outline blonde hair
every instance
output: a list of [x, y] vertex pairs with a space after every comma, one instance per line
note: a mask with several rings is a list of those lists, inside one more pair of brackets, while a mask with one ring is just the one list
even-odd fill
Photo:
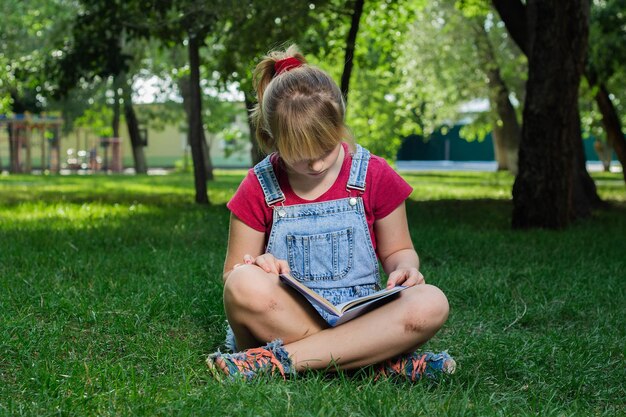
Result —
[[[345, 108], [343, 97], [339, 88], [329, 75], [320, 69], [308, 64], [296, 45], [291, 45], [284, 51], [274, 51], [269, 53], [256, 67], [253, 73], [254, 86], [258, 101], [252, 112], [252, 118], [256, 128], [256, 135], [260, 148], [266, 153], [277, 151], [283, 160], [289, 163], [301, 160], [314, 159], [333, 149], [344, 139], [352, 143], [352, 138], [344, 122]], [[275, 62], [293, 56], [303, 64], [289, 70], [276, 74]]]

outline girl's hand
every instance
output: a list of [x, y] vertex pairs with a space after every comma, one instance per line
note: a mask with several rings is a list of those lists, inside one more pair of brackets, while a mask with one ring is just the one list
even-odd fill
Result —
[[396, 270], [389, 274], [387, 284], [387, 288], [392, 288], [399, 285], [408, 286], [408, 287], [426, 283], [422, 274], [414, 267], [410, 268], [401, 268]]
[[283, 260], [279, 260], [275, 258], [272, 254], [267, 253], [262, 255], [256, 257], [256, 258], [248, 254], [244, 255], [243, 260], [245, 264], [237, 264], [234, 266], [235, 268], [242, 265], [256, 265], [268, 273], [278, 274], [291, 272], [290, 271], [287, 261]]

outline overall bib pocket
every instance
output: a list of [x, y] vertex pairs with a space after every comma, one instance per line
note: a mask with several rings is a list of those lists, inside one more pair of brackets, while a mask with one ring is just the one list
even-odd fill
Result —
[[354, 232], [352, 227], [327, 233], [308, 235], [287, 235], [288, 261], [292, 276], [301, 281], [330, 280], [339, 280], [346, 276], [352, 267], [354, 242], [353, 241]]

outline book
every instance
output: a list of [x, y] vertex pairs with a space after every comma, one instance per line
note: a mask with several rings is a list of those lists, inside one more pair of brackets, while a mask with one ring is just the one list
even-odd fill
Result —
[[391, 300], [393, 296], [409, 287], [399, 286], [381, 290], [366, 296], [360, 297], [338, 305], [335, 305], [289, 274], [280, 274], [280, 280], [294, 289], [306, 298], [307, 301], [327, 312], [337, 320], [330, 320], [329, 324], [334, 327], [359, 316]]

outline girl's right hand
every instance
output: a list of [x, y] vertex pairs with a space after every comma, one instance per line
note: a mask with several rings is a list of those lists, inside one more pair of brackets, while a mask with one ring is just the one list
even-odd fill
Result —
[[[280, 260], [275, 258], [272, 254], [267, 253], [256, 257], [254, 257], [248, 254], [244, 255], [243, 260], [245, 265], [256, 265], [268, 273], [280, 274], [283, 273], [289, 273], [290, 271], [288, 264], [286, 260]], [[243, 265], [242, 264], [238, 264], [235, 267]]]

